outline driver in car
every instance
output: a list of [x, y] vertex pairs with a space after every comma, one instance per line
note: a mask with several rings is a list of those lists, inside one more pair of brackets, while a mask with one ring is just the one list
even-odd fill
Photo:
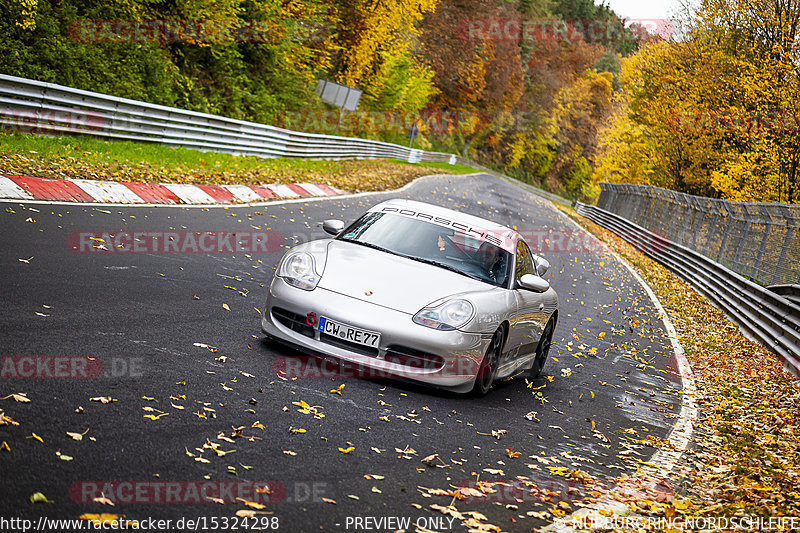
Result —
[[482, 266], [486, 274], [493, 280], [497, 280], [502, 268], [500, 257], [499, 249], [495, 246], [485, 243], [478, 252]]

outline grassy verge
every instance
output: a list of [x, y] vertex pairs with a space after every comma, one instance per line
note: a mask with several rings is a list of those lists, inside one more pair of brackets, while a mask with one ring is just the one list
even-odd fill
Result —
[[632, 511], [670, 517], [735, 517], [746, 525], [748, 517], [788, 517], [800, 515], [800, 387], [792, 376], [783, 372], [779, 358], [758, 344], [747, 340], [723, 314], [695, 292], [687, 283], [613, 234], [567, 208], [561, 208], [564, 212], [630, 262], [649, 283], [670, 315], [693, 369], [699, 392], [698, 402], [702, 415], [695, 428], [692, 446], [677, 474], [679, 479], [675, 499], [665, 502], [626, 501]]
[[245, 157], [151, 144], [122, 141], [106, 141], [87, 136], [57, 137], [0, 133], [0, 169], [3, 173], [53, 178], [86, 178], [99, 180], [215, 184], [250, 184], [308, 182], [324, 183], [350, 191], [373, 191], [397, 188], [422, 175], [439, 173], [458, 174], [475, 171], [467, 166], [442, 163], [411, 164], [398, 160], [329, 161], [296, 159], [266, 159], [255, 157]]

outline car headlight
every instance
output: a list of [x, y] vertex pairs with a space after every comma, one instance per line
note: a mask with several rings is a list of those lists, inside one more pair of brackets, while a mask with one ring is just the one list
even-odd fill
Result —
[[316, 272], [313, 258], [310, 254], [303, 252], [297, 252], [289, 255], [282, 261], [277, 275], [283, 278], [291, 285], [304, 290], [313, 290], [318, 284], [320, 277]]
[[475, 313], [474, 307], [469, 301], [458, 299], [449, 301], [434, 307], [427, 307], [422, 309], [414, 315], [413, 321], [418, 324], [435, 329], [442, 330], [451, 330], [456, 329], [464, 325], [471, 320]]

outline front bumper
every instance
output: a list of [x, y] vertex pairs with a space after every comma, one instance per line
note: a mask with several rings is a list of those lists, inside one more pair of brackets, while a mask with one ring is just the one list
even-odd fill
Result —
[[[451, 331], [441, 331], [415, 324], [411, 315], [318, 287], [310, 292], [290, 286], [281, 278], [276, 276], [270, 286], [262, 321], [262, 331], [272, 337], [315, 352], [332, 356], [356, 365], [361, 376], [390, 377], [401, 378], [458, 391], [471, 390], [481, 361], [491, 339], [491, 335]], [[355, 327], [380, 333], [380, 342], [377, 349], [355, 345], [321, 333], [305, 323], [306, 315], [310, 313]]]

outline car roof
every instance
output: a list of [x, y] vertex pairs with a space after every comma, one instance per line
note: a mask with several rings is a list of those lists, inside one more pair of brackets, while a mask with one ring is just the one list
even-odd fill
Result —
[[373, 206], [368, 212], [375, 212], [384, 211], [388, 208], [397, 209], [399, 214], [414, 216], [419, 213], [455, 222], [459, 224], [487, 231], [501, 238], [503, 242], [500, 247], [512, 253], [520, 236], [515, 230], [486, 219], [439, 206], [418, 201], [405, 199], [392, 199]]

